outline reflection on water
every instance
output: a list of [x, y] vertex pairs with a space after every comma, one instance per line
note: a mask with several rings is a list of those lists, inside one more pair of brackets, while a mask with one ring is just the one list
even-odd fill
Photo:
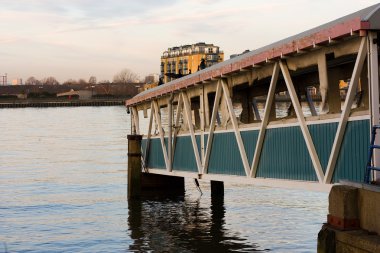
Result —
[[129, 209], [129, 215], [128, 219], [131, 232], [131, 237], [135, 242], [129, 246], [129, 251], [140, 252], [150, 250], [157, 252], [247, 252], [261, 251], [256, 244], [251, 244], [244, 238], [239, 238], [238, 236], [230, 235], [225, 226], [225, 210], [223, 198], [216, 198], [212, 199], [211, 207], [202, 207], [199, 199], [194, 201], [179, 198], [177, 199], [131, 201], [128, 203]]
[[130, 130], [129, 117], [123, 107], [81, 107], [77, 108], [46, 108], [4, 109], [0, 111], [0, 252], [51, 252], [227, 252], [231, 251], [246, 252], [269, 250], [273, 252], [315, 252], [317, 234], [326, 216], [327, 194], [240, 185], [225, 185], [225, 200], [211, 199], [209, 182], [200, 182], [204, 195], [200, 196], [192, 181], [186, 181], [186, 196], [176, 199], [152, 199], [127, 203], [127, 148], [126, 137]]

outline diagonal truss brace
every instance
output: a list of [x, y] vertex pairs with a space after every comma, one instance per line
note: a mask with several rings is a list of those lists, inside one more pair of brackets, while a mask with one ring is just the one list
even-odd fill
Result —
[[230, 95], [229, 89], [225, 81], [222, 78], [221, 83], [223, 89], [223, 93], [226, 101], [229, 114], [234, 130], [235, 135], [238, 146], [242, 161], [245, 172], [247, 177], [250, 175], [250, 168], [247, 157], [245, 149], [239, 129], [238, 123], [236, 117], [233, 107], [232, 101]]
[[294, 110], [295, 110], [300, 127], [310, 155], [313, 166], [319, 182], [322, 183], [324, 178], [324, 175], [321, 164], [309, 131], [303, 114], [301, 106], [298, 99], [288, 68], [281, 60], [279, 63], [288, 91], [290, 95]]
[[187, 119], [190, 135], [194, 153], [196, 161], [198, 172], [200, 175], [202, 172], [202, 165], [199, 153], [198, 148], [196, 141], [194, 130], [191, 117], [191, 109], [188, 96], [183, 92], [181, 92], [181, 96], [182, 96], [185, 114], [185, 115]]
[[162, 150], [166, 167], [167, 171], [171, 170], [170, 169], [170, 166], [166, 147], [165, 142], [164, 134], [162, 124], [161, 122], [161, 118], [159, 114], [159, 109], [157, 101], [152, 101], [153, 104], [155, 119], [159, 129], [159, 133], [161, 142]]
[[356, 93], [356, 91], [361, 73], [367, 53], [367, 44], [366, 37], [363, 37], [360, 45], [357, 57], [351, 79], [349, 87], [341, 116], [339, 122], [337, 130], [328, 163], [326, 171], [326, 175], [324, 179], [324, 183], [331, 183], [332, 177], [335, 170], [335, 167], [340, 150], [349, 116], [351, 111], [351, 109]]
[[260, 127], [259, 134], [256, 146], [251, 169], [250, 177], [256, 177], [257, 170], [260, 158], [265, 135], [267, 126], [269, 121], [269, 118], [274, 99], [275, 92], [278, 79], [279, 73], [280, 68], [278, 63], [275, 63], [273, 70], [273, 72], [270, 85], [266, 102], [265, 106], [263, 119]]

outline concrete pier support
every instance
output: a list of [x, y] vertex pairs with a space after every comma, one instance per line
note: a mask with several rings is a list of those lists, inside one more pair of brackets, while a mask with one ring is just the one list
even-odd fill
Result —
[[332, 187], [329, 197], [329, 214], [327, 218], [327, 224], [324, 225], [318, 235], [318, 253], [337, 253], [356, 252], [361, 253], [380, 252], [380, 220], [379, 216], [380, 210], [380, 188], [368, 185], [349, 183], [352, 185], [337, 185]]
[[173, 196], [184, 195], [185, 191], [185, 185], [183, 177], [179, 177], [145, 173], [142, 172], [141, 159], [141, 145], [142, 135], [128, 135], [128, 199], [138, 199], [141, 197], [150, 197]]
[[140, 198], [141, 192], [141, 173], [142, 169], [141, 164], [141, 145], [142, 135], [127, 135], [128, 143], [128, 199]]
[[220, 181], [211, 181], [211, 197], [214, 198], [223, 198], [224, 196], [224, 182]]
[[142, 173], [141, 190], [143, 196], [158, 197], [169, 196], [183, 196], [185, 193], [185, 181], [183, 177], [170, 176], [164, 175], [146, 173]]

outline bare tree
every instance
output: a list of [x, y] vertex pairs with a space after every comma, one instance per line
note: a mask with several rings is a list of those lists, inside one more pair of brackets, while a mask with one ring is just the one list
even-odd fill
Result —
[[41, 83], [44, 85], [59, 85], [59, 83], [54, 77], [50, 76], [50, 77], [45, 78], [41, 80]]
[[97, 82], [97, 78], [95, 76], [91, 76], [89, 79], [88, 83], [92, 85], [95, 85]]
[[135, 82], [139, 80], [139, 76], [135, 73], [129, 69], [126, 68], [126, 69], [121, 70], [120, 72], [114, 75], [113, 79], [113, 83], [123, 83], [121, 84], [131, 83]]
[[69, 79], [62, 84], [67, 85], [74, 85], [79, 83], [75, 80], [73, 79]]
[[78, 82], [80, 85], [84, 85], [87, 84], [86, 80], [81, 78], [81, 79], [78, 80]]
[[41, 83], [39, 80], [32, 76], [28, 78], [25, 83], [27, 85], [40, 85]]

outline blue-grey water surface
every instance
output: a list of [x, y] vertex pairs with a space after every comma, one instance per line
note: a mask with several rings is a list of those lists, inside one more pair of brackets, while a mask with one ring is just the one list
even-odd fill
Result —
[[186, 195], [181, 198], [147, 200], [127, 202], [127, 135], [130, 130], [130, 123], [124, 107], [80, 107], [76, 108], [48, 108], [0, 109], [0, 252], [248, 252], [259, 251], [282, 252], [316, 252], [316, 241], [318, 232], [326, 218], [327, 208], [327, 194], [304, 191], [231, 184], [225, 184], [225, 200], [211, 200], [209, 182], [201, 182], [202, 197], [191, 180], [186, 181]]

